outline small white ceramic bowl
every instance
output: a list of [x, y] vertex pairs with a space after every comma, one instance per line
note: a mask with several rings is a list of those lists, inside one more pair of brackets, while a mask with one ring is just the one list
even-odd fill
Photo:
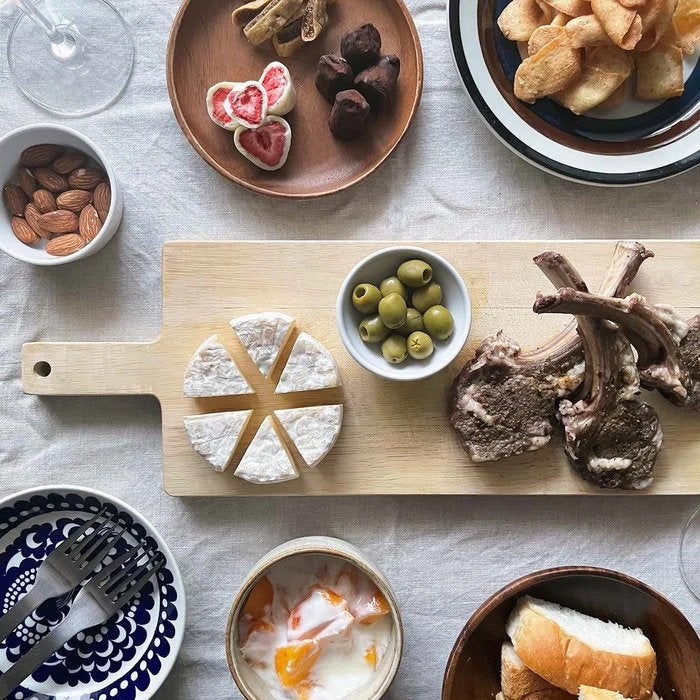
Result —
[[[447, 367], [457, 356], [466, 342], [471, 324], [471, 304], [467, 287], [456, 269], [442, 257], [426, 249], [416, 247], [400, 246], [383, 249], [368, 256], [359, 262], [348, 275], [340, 288], [336, 305], [336, 316], [339, 332], [344, 345], [355, 361], [370, 372], [387, 379], [401, 381], [413, 381], [430, 377]], [[443, 290], [443, 305], [447, 307], [454, 318], [455, 329], [451, 337], [445, 341], [435, 341], [435, 350], [427, 360], [416, 360], [410, 357], [400, 364], [390, 364], [383, 358], [380, 343], [364, 343], [359, 334], [359, 324], [365, 316], [356, 310], [352, 303], [352, 291], [360, 283], [370, 283], [378, 286], [382, 279], [395, 275], [400, 264], [411, 259], [422, 259], [433, 268], [433, 279], [440, 284]]]
[[337, 700], [380, 700], [388, 690], [398, 670], [403, 650], [403, 629], [400, 613], [392, 588], [379, 568], [353, 545], [340, 539], [322, 536], [314, 536], [291, 540], [275, 548], [258, 561], [243, 582], [234, 599], [228, 619], [225, 642], [228, 665], [233, 678], [243, 696], [248, 700], [272, 700], [272, 694], [259, 677], [243, 659], [236, 638], [240, 615], [249, 594], [259, 579], [273, 566], [284, 560], [303, 555], [328, 555], [342, 559], [353, 565], [375, 583], [388, 602], [392, 619], [391, 635], [388, 647], [370, 681], [347, 696]]
[[109, 213], [98, 235], [82, 249], [68, 256], [52, 256], [45, 252], [43, 248], [27, 246], [17, 239], [12, 231], [10, 223], [11, 215], [4, 206], [0, 203], [0, 248], [11, 256], [28, 263], [41, 266], [61, 265], [88, 257], [102, 249], [112, 238], [120, 225], [123, 211], [123, 198], [113, 170], [103, 153], [89, 138], [70, 128], [51, 124], [38, 124], [21, 128], [11, 132], [0, 139], [0, 187], [14, 180], [22, 152], [30, 146], [46, 143], [59, 145], [77, 149], [97, 162], [107, 175], [111, 189], [111, 205]]

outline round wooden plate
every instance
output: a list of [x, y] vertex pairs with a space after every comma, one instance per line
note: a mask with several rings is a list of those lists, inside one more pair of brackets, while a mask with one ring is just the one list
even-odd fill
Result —
[[[201, 156], [221, 174], [246, 188], [259, 193], [290, 198], [312, 198], [342, 190], [356, 183], [378, 168], [398, 144], [408, 128], [420, 101], [423, 82], [423, 62], [420, 41], [410, 14], [402, 0], [338, 0], [328, 8], [329, 24], [319, 39], [303, 47], [290, 59], [278, 59], [269, 41], [258, 47], [250, 46], [239, 27], [233, 27], [231, 12], [242, 3], [238, 0], [185, 0], [176, 17], [169, 41], [167, 60], [167, 81], [174, 112], [186, 137]], [[361, 139], [348, 143], [339, 142], [330, 133], [327, 122], [331, 106], [316, 90], [314, 82], [319, 56], [328, 53], [339, 53], [340, 41], [345, 32], [367, 22], [373, 23], [382, 35], [382, 54], [394, 53], [401, 58], [401, 69], [395, 103], [372, 120]], [[209, 119], [205, 103], [206, 92], [211, 85], [221, 81], [257, 80], [265, 66], [273, 60], [282, 60], [289, 68], [298, 93], [298, 106], [286, 117], [292, 128], [292, 145], [286, 166], [275, 172], [261, 171], [236, 151], [232, 133], [218, 127]]]

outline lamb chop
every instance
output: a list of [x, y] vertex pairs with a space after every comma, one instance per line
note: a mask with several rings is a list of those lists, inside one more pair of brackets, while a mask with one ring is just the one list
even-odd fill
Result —
[[[578, 388], [584, 378], [584, 359], [581, 341], [576, 331], [577, 324], [573, 323], [540, 348], [527, 352], [501, 332], [484, 340], [474, 359], [467, 363], [453, 384], [450, 400], [451, 411], [450, 422], [459, 434], [464, 448], [474, 462], [497, 460], [541, 448], [549, 442], [556, 425], [556, 406], [559, 399], [569, 395]], [[624, 293], [644, 260], [654, 255], [638, 243], [619, 242], [600, 291], [601, 295], [620, 295]], [[569, 264], [554, 266], [546, 273], [557, 287], [572, 286], [585, 292], [587, 286]], [[548, 253], [534, 259], [540, 267], [547, 268]]]
[[[663, 438], [657, 413], [650, 405], [640, 400], [640, 380], [634, 355], [629, 341], [618, 326], [600, 318], [599, 307], [592, 304], [587, 298], [597, 299], [601, 305], [608, 305], [612, 300], [571, 289], [560, 289], [556, 294], [545, 296], [538, 294], [534, 307], [535, 313], [577, 313], [578, 333], [582, 336], [585, 357], [586, 377], [584, 396], [575, 403], [568, 399], [562, 400], [558, 406], [565, 433], [565, 449], [572, 465], [584, 479], [604, 488], [642, 489], [650, 484], [653, 478], [653, 469]], [[593, 317], [587, 313], [590, 309], [596, 312]]]
[[651, 306], [641, 295], [633, 294], [625, 299], [610, 299], [571, 289], [549, 297], [546, 307], [539, 312], [583, 314], [612, 321], [623, 331], [637, 351], [641, 383], [645, 388], [656, 389], [674, 405], [685, 407], [700, 411], [700, 316], [696, 316], [687, 322], [668, 305]]

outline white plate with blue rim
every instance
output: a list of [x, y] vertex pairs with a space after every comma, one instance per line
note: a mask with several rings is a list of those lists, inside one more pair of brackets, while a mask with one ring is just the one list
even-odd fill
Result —
[[[163, 539], [146, 519], [122, 501], [99, 491], [73, 486], [49, 486], [23, 491], [0, 500], [0, 615], [32, 587], [39, 565], [71, 532], [109, 503], [118, 514], [115, 518], [126, 528], [126, 533], [108, 554], [110, 561], [137, 541], [165, 555], [166, 564], [127, 607], [101, 626], [78, 634], [8, 696], [10, 700], [145, 700], [152, 697], [170, 672], [177, 656], [183, 638], [186, 612], [184, 588], [177, 564]], [[4, 672], [68, 614], [70, 597], [46, 601], [0, 645], [0, 672]]]
[[660, 102], [646, 102], [630, 99], [619, 108], [577, 116], [550, 99], [540, 99], [533, 106], [520, 101], [513, 94], [513, 78], [521, 60], [517, 46], [502, 35], [496, 21], [510, 0], [448, 0], [449, 31], [454, 57], [463, 82], [478, 111], [494, 134], [507, 146], [525, 160], [546, 171], [566, 179], [601, 186], [631, 186], [658, 181], [686, 171], [700, 164], [700, 50], [684, 59], [685, 89], [683, 95]]

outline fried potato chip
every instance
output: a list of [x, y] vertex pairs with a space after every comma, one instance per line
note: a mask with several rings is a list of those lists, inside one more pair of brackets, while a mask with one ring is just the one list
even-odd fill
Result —
[[554, 14], [553, 10], [546, 4], [537, 0], [512, 0], [505, 8], [499, 17], [497, 23], [504, 36], [513, 41], [527, 42], [536, 28], [549, 22]]
[[609, 110], [618, 108], [627, 100], [627, 88], [628, 80], [623, 81], [623, 82], [608, 99], [598, 105], [598, 109], [602, 109]]
[[683, 69], [683, 53], [680, 47], [662, 42], [650, 50], [636, 53], [637, 72], [636, 87], [636, 94], [639, 99], [646, 100], [662, 100], [680, 96], [684, 92]]
[[527, 46], [527, 56], [533, 56], [541, 50], [548, 43], [557, 37], [565, 31], [564, 28], [552, 25], [543, 25], [535, 30], [531, 36]]
[[680, 40], [680, 46], [683, 52], [688, 55], [692, 54], [700, 41], [700, 0], [678, 0], [677, 8], [673, 17], [673, 25]]
[[628, 8], [640, 8], [646, 4], [647, 0], [619, 0], [620, 4]]
[[619, 87], [631, 74], [633, 67], [633, 60], [629, 52], [614, 46], [602, 46], [591, 50], [584, 63], [580, 79], [564, 91], [557, 95], [557, 100], [575, 114], [580, 115], [599, 105], [612, 96]]
[[539, 52], [523, 61], [516, 72], [514, 83], [514, 93], [517, 98], [529, 103], [533, 103], [538, 99], [564, 90], [575, 81], [581, 73], [582, 65], [582, 58], [581, 51], [572, 47], [565, 32], [561, 32], [558, 36], [546, 44]]
[[595, 15], [591, 14], [572, 19], [565, 27], [574, 48], [581, 48], [595, 46], [613, 45], [612, 39], [608, 35], [599, 20]]
[[653, 14], [653, 22], [649, 23], [649, 16], [644, 12], [640, 13], [642, 20], [643, 33], [641, 38], [636, 47], [636, 51], [645, 51], [649, 50], [658, 44], [661, 38], [665, 36], [671, 27], [674, 14], [677, 4], [677, 0], [653, 0], [659, 4], [658, 12]]
[[517, 46], [518, 50], [521, 60], [525, 60], [529, 56], [528, 49], [528, 42], [517, 42]]
[[564, 14], [570, 17], [575, 17], [591, 13], [590, 0], [545, 0], [556, 12]]
[[619, 0], [591, 0], [591, 6], [594, 14], [600, 22], [608, 35], [617, 46], [627, 50], [634, 49], [641, 38], [642, 32], [642, 21], [637, 9], [624, 6]]
[[571, 17], [562, 13], [558, 12], [553, 18], [550, 23], [550, 25], [555, 26], [559, 26], [563, 27], [570, 21]]

